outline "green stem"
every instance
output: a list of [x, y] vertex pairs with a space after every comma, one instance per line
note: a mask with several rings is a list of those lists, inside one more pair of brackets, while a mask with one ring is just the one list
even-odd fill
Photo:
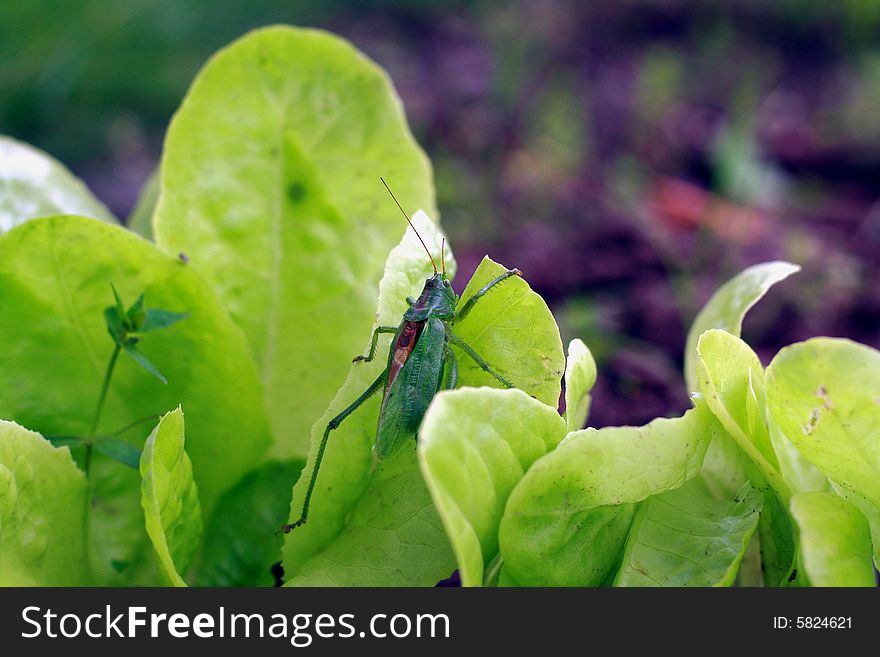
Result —
[[105, 436], [107, 438], [114, 438], [136, 427], [149, 421], [158, 421], [160, 414], [154, 413], [147, 416], [140, 418], [116, 431]]
[[117, 343], [112, 354], [106, 370], [96, 410], [91, 429], [87, 437], [84, 469], [87, 477], [89, 475], [92, 451], [92, 445], [97, 429], [106, 399], [116, 362], [121, 348], [119, 344]]

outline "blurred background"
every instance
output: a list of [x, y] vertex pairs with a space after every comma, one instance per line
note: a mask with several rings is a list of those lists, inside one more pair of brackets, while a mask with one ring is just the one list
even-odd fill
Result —
[[743, 334], [767, 363], [780, 346], [816, 335], [845, 336], [880, 348], [880, 3], [876, 0], [634, 0], [474, 2], [411, 0], [364, 2], [333, 0], [203, 2], [1, 0], [0, 5], [0, 131], [38, 146], [63, 161], [120, 217], [126, 217], [159, 157], [164, 130], [197, 70], [211, 53], [253, 27], [279, 22], [327, 28], [346, 37], [388, 69], [404, 101], [412, 130], [434, 163], [441, 217], [459, 258], [459, 289], [485, 252], [508, 266], [517, 266], [556, 313], [565, 339], [584, 337], [600, 364], [590, 424], [641, 424], [656, 416], [677, 414], [689, 405], [681, 373], [686, 331], [695, 314], [717, 286], [749, 264], [784, 258], [803, 265], [805, 271], [773, 289], [747, 318]]

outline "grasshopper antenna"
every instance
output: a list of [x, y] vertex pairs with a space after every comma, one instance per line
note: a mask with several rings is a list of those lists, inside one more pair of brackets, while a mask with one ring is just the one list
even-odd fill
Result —
[[442, 272], [445, 278], [446, 273], [445, 268], [445, 236], [441, 243], [441, 262]]
[[435, 273], [436, 274], [438, 270], [435, 262], [428, 248], [399, 202], [386, 182], [383, 177], [380, 176], [380, 180], [387, 190], [397, 206], [418, 238], [430, 259]]

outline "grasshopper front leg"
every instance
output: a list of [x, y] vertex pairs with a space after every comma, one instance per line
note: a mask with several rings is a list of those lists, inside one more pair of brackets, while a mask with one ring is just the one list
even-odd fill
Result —
[[497, 277], [485, 285], [480, 290], [467, 300], [460, 310], [456, 312], [453, 322], [458, 322], [463, 320], [472, 309], [477, 302], [490, 291], [493, 287], [514, 276], [521, 275], [521, 271], [517, 269], [511, 269]]
[[288, 533], [294, 529], [306, 523], [312, 494], [316, 483], [319, 470], [323, 459], [326, 446], [331, 432], [340, 426], [343, 421], [382, 387], [388, 371], [384, 370], [378, 377], [354, 402], [329, 421], [319, 446], [311, 476], [304, 499], [302, 512], [298, 520], [292, 523], [286, 524], [281, 527], [279, 532]]
[[360, 355], [354, 358], [351, 362], [356, 362], [360, 361], [369, 362], [373, 360], [377, 347], [379, 335], [385, 333], [396, 333], [399, 327], [387, 326], [379, 326], [374, 331], [371, 340], [370, 348], [367, 356]]
[[457, 336], [450, 330], [447, 331], [449, 341], [462, 349], [479, 367], [492, 376], [507, 388], [512, 388], [515, 386], [497, 372], [469, 345], [463, 340]]

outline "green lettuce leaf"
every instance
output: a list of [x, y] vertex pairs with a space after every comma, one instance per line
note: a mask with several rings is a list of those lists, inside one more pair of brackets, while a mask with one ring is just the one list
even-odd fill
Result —
[[13, 422], [0, 420], [0, 586], [78, 586], [91, 584], [91, 579], [86, 552], [84, 524], [88, 499], [86, 478], [73, 461], [67, 447], [55, 448], [39, 434], [26, 429]]
[[814, 586], [827, 587], [848, 586], [875, 587], [874, 573], [872, 565], [872, 542], [868, 522], [857, 508], [840, 497], [830, 493], [814, 491], [794, 495], [791, 501], [791, 511], [800, 529], [801, 566], [805, 572], [808, 583]]
[[696, 397], [696, 407], [675, 419], [658, 419], [642, 427], [611, 427], [578, 431], [568, 434], [555, 450], [537, 460], [516, 486], [508, 499], [499, 534], [505, 581], [523, 585], [550, 586], [590, 586], [605, 583], [620, 559], [637, 503], [651, 496], [679, 487], [699, 471], [705, 451], [713, 437], [722, 430], [703, 401]]
[[743, 320], [748, 310], [758, 302], [772, 286], [800, 270], [799, 266], [786, 262], [779, 261], [765, 263], [749, 267], [719, 288], [698, 314], [690, 328], [687, 338], [685, 352], [685, 378], [689, 391], [699, 391], [697, 371], [697, 344], [700, 336], [709, 329], [722, 329], [735, 336], [740, 336]]
[[424, 477], [455, 553], [463, 586], [478, 586], [483, 583], [485, 567], [498, 553], [498, 528], [508, 496], [513, 488], [536, 459], [553, 449], [566, 433], [566, 425], [555, 409], [535, 400], [520, 390], [499, 390], [487, 388], [467, 388], [438, 394], [428, 410], [419, 433], [419, 459]]
[[[464, 320], [454, 326], [454, 333], [466, 342], [506, 379], [540, 401], [556, 408], [559, 402], [561, 382], [565, 368], [565, 357], [558, 327], [544, 300], [530, 288], [527, 282], [519, 276], [514, 276], [495, 287], [476, 304]], [[464, 385], [498, 387], [502, 385], [493, 376], [483, 370], [461, 350], [454, 346], [458, 360], [460, 378]], [[482, 287], [508, 270], [485, 256], [462, 293], [459, 303], [459, 308]]]
[[583, 428], [589, 413], [591, 402], [590, 391], [597, 380], [597, 369], [595, 361], [589, 349], [580, 339], [574, 339], [569, 344], [564, 378], [565, 382], [565, 417], [568, 430], [575, 431]]
[[185, 432], [183, 412], [179, 407], [162, 417], [146, 441], [141, 458], [139, 468], [142, 479], [141, 502], [144, 512], [146, 529], [155, 551], [164, 577], [174, 586], [187, 586], [180, 573], [186, 574], [198, 547], [202, 528], [201, 512], [196, 484], [193, 479], [191, 462], [185, 451]]
[[[191, 314], [185, 321], [146, 335], [137, 346], [169, 378], [165, 386], [127, 358], [118, 360], [97, 434], [107, 435], [138, 420], [182, 404], [187, 408], [188, 449], [204, 512], [211, 513], [218, 496], [261, 461], [271, 441], [259, 379], [240, 329], [230, 320], [208, 285], [184, 262], [166, 255], [142, 238], [122, 228], [79, 217], [63, 216], [32, 220], [0, 237], [0, 314], [16, 320], [0, 322], [0, 414], [49, 435], [86, 436], [91, 427], [102, 382], [114, 344], [105, 327], [103, 311], [113, 300], [110, 282], [114, 283], [124, 298], [133, 299], [145, 292], [147, 305]], [[145, 558], [152, 558], [139, 499], [139, 473], [95, 452], [92, 457], [90, 479], [95, 500], [89, 518], [95, 574], [99, 582], [151, 583], [149, 575], [137, 579], [131, 574]], [[149, 432], [139, 424], [118, 436], [140, 449]]]
[[275, 582], [271, 569], [281, 558], [282, 539], [276, 531], [286, 521], [290, 508], [290, 493], [304, 465], [304, 461], [270, 461], [247, 475], [240, 482], [221, 497], [213, 514], [204, 529], [203, 549], [196, 569], [195, 584], [199, 586], [273, 586]]
[[725, 331], [713, 329], [702, 334], [698, 342], [698, 373], [700, 389], [709, 406], [729, 435], [733, 437], [740, 449], [748, 455], [787, 503], [790, 491], [779, 470], [779, 465], [764, 418], [764, 371], [758, 357], [743, 340]]
[[615, 586], [685, 586], [690, 587], [729, 586], [733, 583], [747, 546], [757, 527], [762, 505], [762, 495], [748, 481], [733, 499], [718, 501], [702, 479], [695, 477], [679, 488], [651, 497], [640, 504], [633, 520], [621, 565], [614, 582]]
[[309, 447], [310, 428], [345, 379], [350, 360], [370, 328], [385, 255], [399, 239], [404, 222], [378, 178], [383, 175], [407, 210], [423, 209], [436, 218], [430, 163], [409, 132], [400, 102], [384, 72], [344, 40], [322, 31], [272, 26], [250, 33], [214, 55], [197, 77], [168, 129], [161, 166], [161, 195], [153, 222], [158, 245], [175, 256], [182, 252], [211, 283], [246, 336], [261, 373], [279, 457], [303, 456]]
[[864, 497], [875, 506], [880, 506], [880, 351], [842, 339], [816, 338], [781, 349], [767, 370], [767, 398], [769, 412], [783, 433], [811, 463], [837, 484]]
[[0, 235], [32, 218], [63, 213], [81, 214], [112, 223], [116, 221], [107, 208], [93, 196], [84, 184], [59, 162], [44, 152], [17, 140], [0, 135]]

